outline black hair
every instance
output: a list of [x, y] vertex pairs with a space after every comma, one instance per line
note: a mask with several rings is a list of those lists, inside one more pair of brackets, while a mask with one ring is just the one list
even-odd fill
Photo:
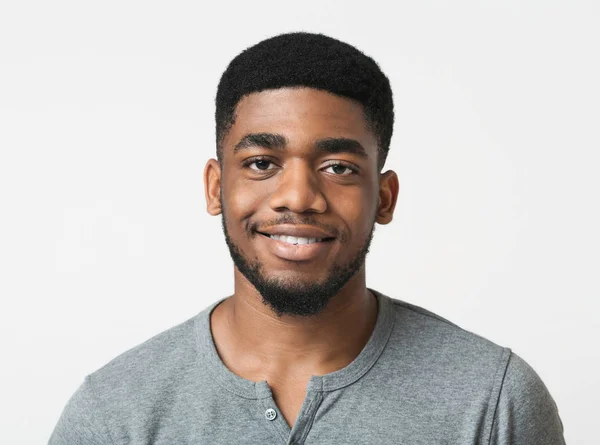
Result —
[[234, 122], [236, 106], [243, 97], [251, 93], [271, 89], [303, 86], [323, 90], [359, 102], [363, 107], [366, 120], [378, 143], [378, 170], [382, 169], [388, 153], [393, 130], [394, 115], [392, 93], [389, 81], [374, 60], [351, 45], [325, 35], [302, 32], [294, 32], [275, 36], [262, 41], [244, 50], [231, 61], [221, 78], [217, 89], [215, 114], [217, 151], [218, 161], [222, 162], [222, 141]]

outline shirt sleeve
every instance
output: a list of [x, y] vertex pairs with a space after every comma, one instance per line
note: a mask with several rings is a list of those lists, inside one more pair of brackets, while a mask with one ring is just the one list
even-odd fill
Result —
[[490, 445], [565, 445], [563, 426], [555, 403], [548, 390], [536, 372], [518, 355], [511, 353], [502, 385], [499, 397], [491, 432]]
[[71, 397], [68, 401], [49, 440], [48, 445], [115, 445], [110, 437], [102, 416], [98, 409], [98, 403], [93, 392], [90, 377], [87, 376], [84, 381]]

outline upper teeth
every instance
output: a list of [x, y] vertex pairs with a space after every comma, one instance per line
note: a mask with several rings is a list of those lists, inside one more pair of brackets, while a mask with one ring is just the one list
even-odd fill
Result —
[[270, 235], [270, 238], [281, 241], [291, 244], [310, 244], [322, 241], [322, 238], [309, 238], [297, 237], [281, 235]]

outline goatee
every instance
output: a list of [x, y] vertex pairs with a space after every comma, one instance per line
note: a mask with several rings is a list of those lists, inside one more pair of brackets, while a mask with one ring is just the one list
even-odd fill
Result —
[[[362, 267], [365, 261], [373, 237], [375, 226], [374, 217], [370, 232], [364, 244], [356, 253], [352, 259], [343, 265], [334, 263], [331, 267], [327, 278], [321, 282], [313, 282], [307, 283], [266, 277], [262, 262], [256, 260], [252, 262], [245, 257], [229, 235], [223, 205], [222, 206], [222, 226], [228, 248], [234, 264], [240, 272], [257, 290], [261, 294], [264, 304], [268, 305], [279, 317], [283, 315], [302, 316], [306, 317], [317, 315], [325, 309], [329, 302]], [[255, 232], [249, 236], [262, 236]]]

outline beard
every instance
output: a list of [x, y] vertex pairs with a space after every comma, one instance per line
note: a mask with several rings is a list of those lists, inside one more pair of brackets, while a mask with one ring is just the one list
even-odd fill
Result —
[[[375, 216], [373, 220], [370, 232], [366, 240], [349, 261], [344, 264], [333, 263], [326, 279], [322, 282], [311, 282], [307, 283], [298, 281], [273, 278], [267, 276], [262, 263], [258, 260], [250, 261], [241, 251], [229, 236], [223, 203], [221, 203], [222, 215], [222, 226], [228, 248], [234, 264], [240, 272], [257, 290], [261, 294], [263, 303], [271, 308], [279, 317], [286, 315], [307, 317], [317, 315], [325, 309], [330, 301], [363, 266], [372, 240], [375, 228]], [[251, 230], [247, 230], [249, 236], [263, 236]]]

